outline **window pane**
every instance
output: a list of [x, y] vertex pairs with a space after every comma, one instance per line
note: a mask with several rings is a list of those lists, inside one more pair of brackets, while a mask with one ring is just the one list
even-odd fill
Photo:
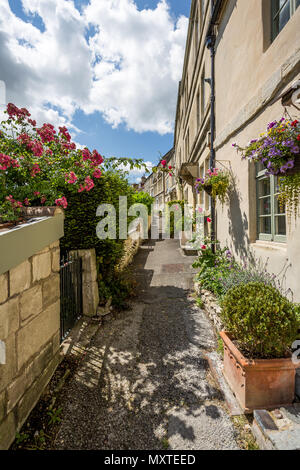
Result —
[[277, 197], [275, 196], [274, 202], [275, 200], [275, 206], [274, 210], [275, 214], [285, 214], [285, 208], [284, 204], [283, 207], [279, 202]]
[[276, 217], [275, 218], [275, 234], [278, 235], [286, 235], [286, 217], [284, 216], [278, 216]]
[[291, 1], [293, 0], [272, 0], [272, 36], [274, 40], [276, 37], [286, 24], [290, 18], [291, 14]]
[[[279, 17], [279, 31], [281, 31], [286, 24], [290, 18], [290, 0], [289, 1], [285, 3], [285, 4], [280, 12]], [[283, 3], [282, 1], [279, 3]]]
[[260, 223], [259, 232], [265, 234], [271, 234], [271, 217], [261, 217], [260, 219]]
[[270, 215], [271, 213], [271, 197], [267, 197], [259, 200], [259, 215]]
[[259, 197], [267, 196], [271, 194], [270, 183], [270, 178], [266, 178], [268, 179], [264, 179], [260, 180], [258, 185], [259, 187]]

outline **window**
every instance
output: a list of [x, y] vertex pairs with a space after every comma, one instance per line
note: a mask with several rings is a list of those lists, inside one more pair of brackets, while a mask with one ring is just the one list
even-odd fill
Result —
[[203, 120], [205, 109], [205, 69], [203, 68], [201, 79], [201, 116]]
[[194, 48], [195, 54], [195, 58], [196, 60], [198, 50], [199, 36], [200, 38], [199, 29], [199, 25], [198, 14], [198, 10], [196, 13], [194, 27], [194, 31], [195, 50]]
[[187, 162], [189, 158], [189, 130], [187, 130], [187, 132], [185, 140], [185, 161]]
[[278, 199], [279, 190], [278, 187], [278, 177], [274, 176], [266, 176], [265, 174], [266, 170], [258, 166], [257, 170], [257, 235], [259, 240], [275, 241], [280, 242], [286, 242], [286, 219], [285, 208], [280, 206]]
[[201, 0], [201, 23], [203, 23], [205, 10], [205, 0]]
[[196, 103], [197, 105], [197, 129], [199, 129], [201, 121], [201, 108], [200, 95], [200, 91], [198, 91], [197, 94], [197, 99], [196, 97], [197, 103]]
[[289, 20], [292, 15], [293, 15], [300, 4], [300, 0], [272, 0], [271, 3], [272, 13], [271, 11], [272, 25], [272, 40], [274, 40]]

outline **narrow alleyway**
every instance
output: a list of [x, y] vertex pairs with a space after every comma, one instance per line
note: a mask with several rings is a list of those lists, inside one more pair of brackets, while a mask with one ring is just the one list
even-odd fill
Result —
[[137, 297], [131, 302], [131, 308], [111, 318], [107, 318], [94, 337], [80, 368], [70, 384], [68, 393], [64, 400], [64, 417], [56, 442], [56, 449], [188, 449], [237, 449], [234, 428], [228, 415], [221, 395], [210, 375], [204, 353], [215, 346], [215, 338], [210, 324], [191, 296], [193, 273], [191, 268], [192, 258], [181, 253], [178, 240], [146, 241], [135, 258], [133, 268], [138, 287]]

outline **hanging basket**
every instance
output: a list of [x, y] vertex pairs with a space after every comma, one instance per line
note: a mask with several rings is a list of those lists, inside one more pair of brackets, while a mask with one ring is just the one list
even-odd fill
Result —
[[206, 193], [210, 196], [212, 195], [212, 189], [213, 189], [212, 185], [204, 185], [203, 188]]
[[[296, 154], [298, 155], [295, 155], [295, 160], [294, 167], [291, 169], [286, 170], [284, 174], [278, 175], [281, 176], [289, 176], [300, 173], [300, 154]], [[264, 166], [267, 170], [267, 166], [266, 163], [263, 163]]]
[[293, 168], [286, 171], [285, 175], [289, 176], [292, 175], [299, 173], [300, 173], [300, 154], [297, 154], [295, 157], [295, 164]]

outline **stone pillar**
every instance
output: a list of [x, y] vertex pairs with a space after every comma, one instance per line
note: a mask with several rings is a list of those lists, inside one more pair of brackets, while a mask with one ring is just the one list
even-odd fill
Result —
[[94, 249], [87, 249], [83, 250], [77, 250], [70, 252], [82, 257], [82, 286], [83, 308], [83, 315], [90, 316], [94, 316], [97, 312], [97, 308], [99, 304], [99, 294], [97, 278], [96, 253]]

